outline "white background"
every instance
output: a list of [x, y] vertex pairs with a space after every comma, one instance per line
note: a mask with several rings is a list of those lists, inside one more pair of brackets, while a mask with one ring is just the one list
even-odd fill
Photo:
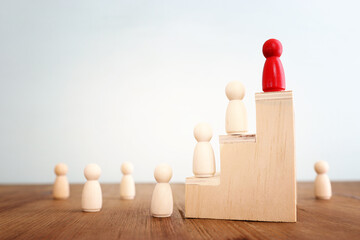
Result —
[[285, 70], [287, 89], [294, 91], [295, 102], [297, 153], [297, 180], [312, 180], [315, 176], [312, 165], [319, 160], [327, 160], [330, 166], [329, 176], [333, 180], [360, 180], [360, 111], [359, 107], [360, 29], [359, 4], [355, 1], [140, 1], [33, 1], [0, 1], [0, 183], [45, 183], [54, 181], [53, 167], [60, 161], [69, 165], [68, 177], [71, 182], [84, 182], [83, 170], [87, 163], [97, 162], [102, 169], [101, 182], [117, 182], [121, 180], [120, 166], [123, 161], [130, 161], [135, 165], [134, 177], [137, 182], [154, 182], [153, 171], [157, 164], [165, 162], [173, 167], [173, 182], [183, 182], [186, 176], [192, 176], [192, 155], [196, 142], [193, 136], [193, 127], [200, 121], [210, 122], [214, 131], [213, 144], [218, 170], [220, 165], [218, 135], [224, 134], [224, 120], [227, 103], [224, 88], [229, 81], [241, 80], [247, 89], [245, 101], [248, 112], [250, 132], [255, 132], [255, 92], [261, 91], [262, 68], [265, 61], [261, 51], [263, 43], [270, 38], [277, 38], [282, 42], [284, 50], [281, 58]]

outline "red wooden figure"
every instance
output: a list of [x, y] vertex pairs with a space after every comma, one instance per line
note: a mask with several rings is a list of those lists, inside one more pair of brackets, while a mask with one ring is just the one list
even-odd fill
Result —
[[280, 57], [282, 53], [282, 45], [280, 41], [275, 39], [269, 39], [264, 43], [263, 48], [263, 55], [265, 56], [266, 60], [263, 71], [262, 83], [264, 92], [268, 92], [281, 91], [285, 90], [285, 76], [283, 67], [281, 62]]

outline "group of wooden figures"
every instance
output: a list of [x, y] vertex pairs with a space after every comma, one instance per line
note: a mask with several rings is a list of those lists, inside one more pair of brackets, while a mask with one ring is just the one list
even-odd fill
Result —
[[[230, 100], [226, 112], [225, 123], [225, 127], [227, 134], [233, 135], [244, 134], [248, 131], [247, 112], [243, 101], [242, 101], [245, 95], [245, 87], [241, 82], [237, 81], [233, 81], [228, 83], [225, 89], [226, 96]], [[207, 123], [200, 123], [195, 126], [194, 131], [194, 137], [198, 142], [195, 148], [193, 158], [193, 172], [196, 177], [212, 177], [216, 173], [215, 158], [213, 149], [210, 143], [210, 141], [213, 135], [211, 126]]]
[[[170, 217], [173, 211], [173, 201], [172, 190], [169, 182], [172, 176], [172, 170], [170, 166], [166, 164], [161, 164], [156, 167], [154, 174], [157, 183], [153, 192], [150, 210], [151, 215], [155, 217]], [[99, 212], [102, 207], [102, 191], [98, 180], [101, 173], [100, 167], [96, 164], [88, 164], [84, 170], [84, 174], [87, 181], [83, 187], [81, 203], [83, 212]], [[202, 124], [195, 127], [195, 137], [199, 142], [195, 149], [194, 161], [198, 159], [200, 164], [194, 164], [194, 173], [196, 176], [203, 177], [213, 176], [215, 172], [215, 167], [201, 166], [201, 164], [206, 165], [206, 161], [214, 162], [214, 155], [210, 143], [208, 142], [211, 137], [211, 129], [208, 125]], [[315, 181], [315, 196], [319, 199], [330, 199], [332, 195], [331, 183], [327, 174], [329, 167], [328, 163], [324, 161], [318, 161], [314, 167], [317, 174]], [[54, 199], [67, 199], [70, 195], [70, 189], [68, 180], [66, 175], [68, 171], [67, 165], [63, 163], [58, 163], [55, 168], [56, 179], [53, 188], [53, 195]], [[131, 200], [135, 198], [135, 183], [132, 175], [133, 169], [133, 165], [129, 162], [124, 162], [121, 167], [123, 175], [120, 185], [120, 198], [126, 200]], [[210, 146], [211, 151], [208, 151]], [[207, 157], [204, 153], [208, 154]]]
[[[161, 164], [156, 167], [154, 174], [157, 183], [153, 192], [150, 210], [152, 216], [157, 217], [170, 217], [173, 211], [173, 201], [172, 190], [169, 183], [172, 176], [172, 170], [170, 166], [166, 164]], [[84, 174], [87, 180], [83, 188], [82, 195], [81, 204], [83, 212], [99, 212], [102, 207], [102, 192], [100, 184], [98, 180], [101, 174], [101, 168], [96, 164], [90, 164], [85, 167]], [[54, 199], [61, 199], [61, 200], [69, 198], [70, 194], [70, 187], [66, 175], [68, 171], [67, 165], [63, 163], [60, 163], [55, 166], [56, 179], [53, 188], [53, 195]], [[124, 162], [121, 167], [123, 175], [120, 185], [120, 198], [126, 200], [130, 200], [134, 199], [136, 194], [135, 187], [135, 183], [132, 175], [133, 169], [133, 165], [129, 162]]]
[[[228, 83], [225, 89], [226, 95], [229, 101], [226, 111], [225, 122], [225, 128], [228, 135], [239, 135], [246, 134], [248, 130], [247, 112], [243, 100], [245, 93], [245, 87], [240, 81], [233, 81]], [[206, 123], [200, 123], [194, 127], [194, 134], [195, 138], [198, 142], [195, 148], [193, 158], [193, 172], [195, 176], [200, 178], [213, 177], [216, 172], [214, 151], [210, 143], [212, 136], [212, 130], [210, 125]], [[268, 39], [263, 46], [263, 53], [266, 59], [264, 66], [262, 83], [264, 92], [268, 92], [285, 91], [285, 76], [283, 67], [280, 58], [283, 50], [281, 42], [276, 39]], [[315, 164], [315, 170], [318, 175], [315, 181], [315, 196], [320, 199], [330, 199], [332, 194], [330, 181], [326, 173], [329, 167], [327, 163], [323, 161], [320, 161]]]
[[[226, 112], [225, 123], [225, 128], [228, 135], [239, 135], [246, 134], [248, 130], [247, 114], [243, 99], [245, 95], [245, 87], [240, 81], [231, 81], [224, 90], [229, 101]], [[194, 127], [194, 136], [197, 141], [193, 156], [193, 172], [195, 177], [204, 178], [208, 178], [213, 177], [216, 172], [214, 152], [210, 142], [213, 135], [211, 126], [206, 123], [200, 123]], [[285, 91], [285, 77], [283, 68], [280, 58], [282, 51], [282, 46], [279, 40], [274, 39], [270, 39], [263, 44], [263, 53], [266, 58], [263, 74], [263, 92], [268, 92]], [[165, 164], [156, 167], [154, 174], [157, 183], [153, 192], [150, 210], [151, 215], [155, 217], [170, 217], [173, 211], [173, 200], [172, 191], [169, 182], [172, 176], [172, 168]], [[101, 210], [102, 206], [102, 194], [101, 187], [98, 181], [101, 171], [100, 167], [96, 164], [88, 164], [84, 170], [84, 174], [87, 181], [84, 186], [82, 194], [82, 210], [86, 212], [97, 212]], [[330, 199], [332, 194], [331, 184], [327, 173], [329, 166], [325, 161], [320, 161], [315, 164], [315, 170], [318, 175], [315, 180], [315, 197], [321, 199]], [[132, 176], [133, 166], [129, 161], [122, 164], [121, 169], [123, 176], [120, 186], [120, 198], [128, 200], [134, 199], [135, 195], [135, 183]], [[55, 199], [67, 199], [69, 196], [69, 184], [66, 175], [68, 169], [65, 164], [61, 163], [55, 166], [55, 172], [57, 176], [54, 184], [53, 195]]]

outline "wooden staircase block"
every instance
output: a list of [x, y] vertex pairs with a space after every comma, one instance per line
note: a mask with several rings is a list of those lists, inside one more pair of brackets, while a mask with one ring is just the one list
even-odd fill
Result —
[[282, 92], [255, 93], [256, 105], [256, 122], [257, 131], [256, 135], [232, 135], [220, 136], [220, 151], [221, 173], [209, 179], [204, 178], [200, 179], [192, 177], [186, 179], [185, 208], [185, 216], [189, 218], [206, 218], [263, 221], [288, 222], [296, 222], [296, 188], [294, 122], [293, 99], [292, 91], [280, 91]]

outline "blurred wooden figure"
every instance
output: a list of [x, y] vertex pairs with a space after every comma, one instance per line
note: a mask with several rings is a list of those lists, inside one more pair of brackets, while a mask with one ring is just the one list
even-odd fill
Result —
[[122, 170], [123, 175], [120, 186], [120, 195], [121, 199], [128, 199], [126, 200], [134, 199], [135, 195], [135, 185], [134, 180], [132, 175], [133, 169], [133, 165], [129, 162], [124, 162], [121, 167], [121, 172]]
[[225, 124], [226, 131], [229, 135], [240, 134], [245, 134], [248, 130], [247, 114], [245, 106], [242, 100], [245, 95], [245, 89], [242, 83], [238, 81], [232, 81], [227, 84], [225, 91], [227, 96], [230, 101], [227, 107], [226, 113]]
[[53, 198], [56, 199], [66, 199], [68, 198], [70, 194], [69, 189], [69, 183], [66, 175], [68, 171], [68, 169], [67, 165], [63, 163], [60, 163], [55, 166], [55, 170], [56, 178], [53, 187]]
[[87, 181], [84, 186], [82, 193], [82, 210], [85, 212], [97, 212], [101, 210], [102, 206], [102, 192], [101, 187], [98, 181], [99, 177], [100, 177], [101, 171], [100, 167], [96, 164], [90, 164], [88, 165], [87, 165], [84, 171], [85, 179], [86, 177]]
[[196, 177], [213, 177], [216, 171], [214, 152], [212, 147], [209, 141], [210, 141], [213, 135], [212, 130], [210, 125], [206, 123], [200, 123], [194, 127], [194, 136], [198, 142], [194, 150], [193, 159], [193, 172]]
[[173, 201], [172, 190], [169, 182], [172, 176], [172, 171], [171, 167], [166, 164], [161, 164], [156, 167], [154, 174], [155, 180], [156, 178], [157, 183], [153, 192], [150, 211], [152, 216], [157, 217], [170, 217], [173, 211]]
[[319, 199], [325, 199], [327, 200], [331, 198], [332, 194], [331, 182], [327, 174], [326, 174], [329, 168], [329, 166], [327, 162], [323, 161], [319, 161], [315, 164], [314, 168], [317, 174], [318, 174], [315, 180], [315, 197]]

